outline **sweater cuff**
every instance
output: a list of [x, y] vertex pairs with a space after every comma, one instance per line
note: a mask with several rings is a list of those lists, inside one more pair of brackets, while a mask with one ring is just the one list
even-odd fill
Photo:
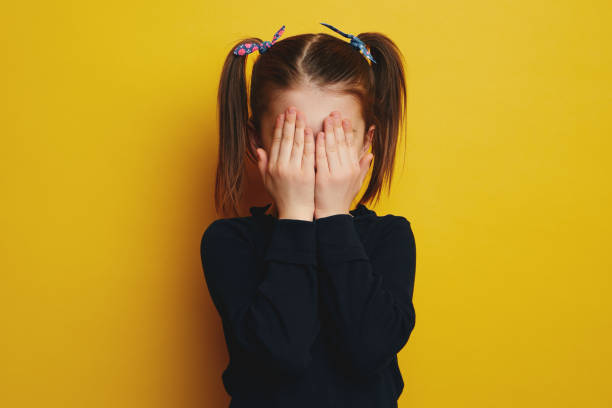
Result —
[[297, 264], [303, 264], [316, 265], [315, 225], [313, 221], [286, 219], [277, 219], [274, 224], [268, 248], [267, 248], [264, 260], [267, 261], [271, 260]]
[[322, 264], [330, 264], [344, 262], [357, 259], [368, 260], [369, 259], [359, 235], [355, 227], [353, 217], [348, 214], [339, 214], [321, 218], [315, 220], [316, 230], [317, 252]]

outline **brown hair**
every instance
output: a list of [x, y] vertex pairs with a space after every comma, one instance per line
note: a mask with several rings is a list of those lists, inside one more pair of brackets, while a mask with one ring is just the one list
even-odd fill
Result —
[[[400, 123], [405, 123], [406, 109], [406, 91], [402, 54], [392, 40], [380, 33], [361, 33], [357, 37], [365, 43], [376, 62], [372, 63], [346, 40], [324, 33], [295, 35], [278, 41], [257, 58], [253, 65], [249, 99], [248, 97], [245, 71], [246, 57], [233, 54], [233, 49], [238, 45], [249, 42], [261, 44], [262, 40], [258, 38], [246, 38], [237, 42], [227, 56], [222, 70], [218, 93], [219, 146], [215, 190], [215, 207], [217, 212], [238, 214], [246, 157], [254, 163], [258, 160], [252, 144], [260, 145], [259, 141], [249, 141], [247, 128], [250, 121], [259, 135], [261, 118], [274, 91], [293, 88], [302, 83], [309, 83], [321, 87], [340, 86], [343, 92], [354, 95], [360, 100], [367, 131], [371, 124], [375, 125], [375, 135], [372, 141], [373, 167], [368, 186], [359, 203], [379, 198], [383, 183], [387, 181], [387, 193], [391, 182]], [[249, 118], [249, 107], [252, 114]]]

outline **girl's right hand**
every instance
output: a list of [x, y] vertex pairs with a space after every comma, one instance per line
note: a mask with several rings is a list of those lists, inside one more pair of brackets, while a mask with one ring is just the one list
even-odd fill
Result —
[[279, 219], [295, 219], [313, 221], [315, 208], [314, 202], [315, 180], [315, 147], [312, 129], [305, 127], [306, 119], [304, 114], [292, 106], [285, 113], [277, 115], [269, 156], [264, 149], [257, 147], [258, 165], [264, 185], [273, 198], [277, 208]]

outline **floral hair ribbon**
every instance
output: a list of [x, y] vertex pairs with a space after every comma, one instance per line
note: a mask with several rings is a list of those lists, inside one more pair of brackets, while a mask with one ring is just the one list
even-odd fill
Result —
[[233, 53], [240, 56], [251, 53], [257, 50], [259, 50], [260, 55], [268, 49], [282, 36], [285, 30], [285, 25], [284, 25], [275, 33], [272, 41], [264, 41], [260, 46], [259, 44], [250, 42], [241, 44], [234, 49]]
[[347, 34], [328, 24], [324, 23], [319, 23], [329, 28], [347, 38], [351, 39], [350, 44], [358, 50], [368, 59], [375, 63], [376, 62], [367, 48], [364, 42], [356, 36], [351, 34]]

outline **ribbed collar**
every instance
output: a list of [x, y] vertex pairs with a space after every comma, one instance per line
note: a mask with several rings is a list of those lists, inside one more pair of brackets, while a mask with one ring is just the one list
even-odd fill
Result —
[[[358, 218], [366, 216], [375, 216], [376, 212], [370, 209], [360, 202], [355, 208], [348, 211], [354, 218]], [[271, 214], [266, 214], [266, 212], [273, 203], [268, 203], [267, 205], [261, 206], [252, 206], [249, 210], [251, 215], [256, 216], [268, 216], [274, 218]]]

